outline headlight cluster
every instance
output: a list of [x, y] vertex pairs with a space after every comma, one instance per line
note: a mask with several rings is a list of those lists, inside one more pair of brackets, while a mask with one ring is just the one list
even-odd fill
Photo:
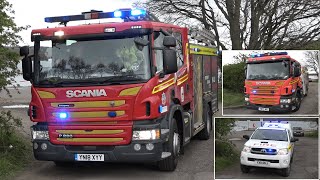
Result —
[[280, 99], [280, 103], [283, 103], [288, 104], [292, 102], [291, 99]]
[[280, 155], [287, 155], [288, 153], [288, 149], [286, 148], [282, 149], [279, 149], [277, 154]]
[[248, 102], [249, 100], [249, 98], [247, 97], [245, 97], [245, 101]]
[[33, 140], [49, 140], [49, 136], [48, 131], [36, 131], [32, 130], [32, 136]]
[[133, 131], [132, 140], [153, 140], [160, 139], [160, 130], [158, 129], [155, 129], [151, 130], [147, 130]]
[[251, 151], [251, 147], [247, 146], [244, 146], [243, 150], [241, 151], [249, 153]]

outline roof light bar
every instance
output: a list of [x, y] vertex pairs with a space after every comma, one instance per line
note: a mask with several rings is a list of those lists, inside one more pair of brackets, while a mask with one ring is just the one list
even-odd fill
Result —
[[122, 9], [111, 12], [105, 12], [97, 11], [85, 12], [80, 15], [61, 16], [51, 17], [47, 17], [45, 18], [45, 22], [50, 23], [59, 22], [63, 22], [65, 23], [71, 21], [75, 21], [86, 20], [95, 19], [114, 18], [118, 18], [134, 20], [140, 20], [146, 17], [147, 15], [147, 11], [143, 9]]
[[271, 56], [284, 55], [288, 55], [288, 53], [286, 52], [267, 52], [269, 53], [257, 54], [251, 54], [252, 59], [253, 58], [260, 57]]

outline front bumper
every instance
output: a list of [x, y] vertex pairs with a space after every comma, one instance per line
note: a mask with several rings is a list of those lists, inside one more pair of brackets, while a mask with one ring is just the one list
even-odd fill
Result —
[[[59, 145], [55, 145], [50, 142], [46, 140], [33, 140], [33, 148], [34, 156], [37, 160], [52, 161], [75, 161], [75, 154], [104, 154], [104, 161], [107, 162], [153, 162], [161, 160], [162, 151], [163, 147], [163, 142], [159, 141], [160, 140], [153, 142], [149, 141], [148, 143], [153, 143], [154, 147], [153, 150], [150, 151], [146, 149], [146, 145], [140, 142], [136, 142], [132, 141], [129, 145], [113, 146], [81, 146]], [[138, 143], [141, 144], [141, 148], [138, 152], [134, 150], [134, 145]], [[44, 150], [40, 147], [44, 142], [48, 147]]]
[[246, 105], [247, 108], [250, 109], [259, 110], [259, 108], [268, 108], [270, 112], [288, 112], [292, 111], [292, 106], [293, 106], [292, 102], [291, 104], [275, 105], [274, 106], [268, 105], [261, 105], [253, 104], [248, 102]]
[[[287, 168], [290, 164], [290, 155], [267, 155], [255, 154], [243, 152], [241, 152], [240, 163], [243, 165], [254, 167], [255, 167], [274, 168], [279, 169]], [[257, 161], [267, 161], [270, 163], [266, 164], [258, 164]]]

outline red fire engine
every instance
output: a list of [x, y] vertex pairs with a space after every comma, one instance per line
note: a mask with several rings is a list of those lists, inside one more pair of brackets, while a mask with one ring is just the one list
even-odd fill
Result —
[[[35, 159], [53, 161], [58, 165], [78, 161], [135, 162], [157, 162], [159, 169], [172, 171], [176, 168], [179, 155], [183, 154], [184, 147], [189, 143], [192, 137], [196, 135], [201, 139], [208, 140], [212, 129], [212, 116], [217, 110], [218, 73], [216, 49], [209, 43], [205, 33], [196, 33], [194, 37], [196, 42], [202, 41], [202, 45], [189, 43], [188, 36], [188, 29], [174, 25], [158, 22], [154, 16], [142, 9], [124, 9], [111, 12], [92, 11], [76, 15], [44, 18], [47, 23], [58, 22], [62, 25], [58, 27], [33, 30], [31, 35], [34, 43], [34, 53], [29, 55], [29, 47], [21, 47], [20, 55], [25, 57], [22, 61], [24, 78], [32, 83], [32, 98], [29, 109], [30, 120], [36, 123], [32, 128], [33, 148]], [[122, 18], [125, 22], [88, 24], [73, 26], [66, 26], [71, 21], [111, 18]]]
[[308, 82], [301, 73], [303, 68], [299, 62], [289, 56], [287, 52], [271, 52], [273, 53], [253, 54], [247, 61], [245, 87], [245, 101], [248, 108], [263, 111], [272, 111], [285, 112], [298, 111], [300, 107], [303, 96], [307, 95], [308, 87]]

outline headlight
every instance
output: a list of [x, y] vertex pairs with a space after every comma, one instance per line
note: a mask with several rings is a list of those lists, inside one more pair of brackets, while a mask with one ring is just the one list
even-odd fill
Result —
[[280, 99], [280, 103], [287, 103], [287, 104], [291, 103], [291, 99]]
[[246, 102], [250, 100], [249, 99], [248, 97], [245, 97], [245, 100]]
[[32, 129], [32, 136], [33, 140], [49, 140], [49, 136], [48, 131], [33, 131]]
[[244, 146], [243, 150], [241, 151], [246, 152], [247, 152], [247, 153], [251, 151], [251, 147], [247, 146]]
[[278, 151], [278, 155], [287, 155], [288, 153], [288, 149], [286, 148], [282, 149], [279, 149]]
[[133, 133], [132, 140], [151, 140], [160, 139], [160, 130], [158, 129], [152, 129], [154, 130], [149, 130], [133, 131]]

